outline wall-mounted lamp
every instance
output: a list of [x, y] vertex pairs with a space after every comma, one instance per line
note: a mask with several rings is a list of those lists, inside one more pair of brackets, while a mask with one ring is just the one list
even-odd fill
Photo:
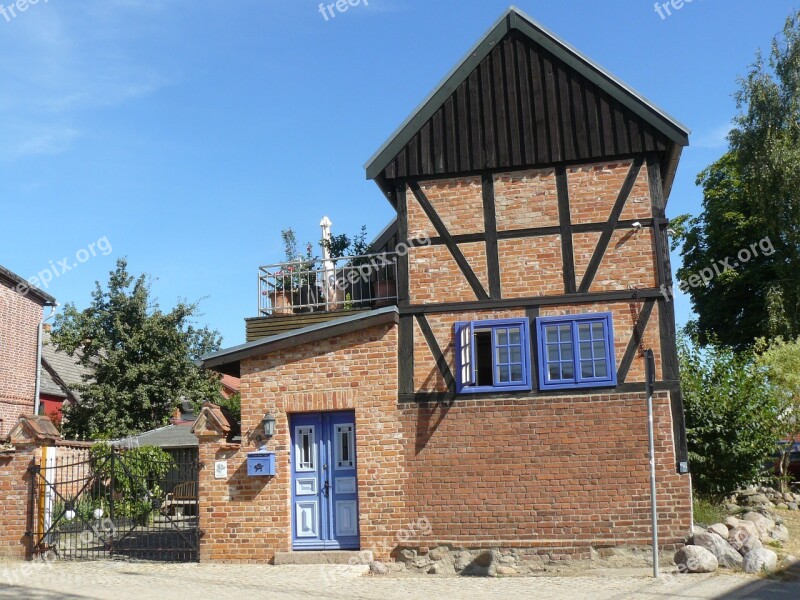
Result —
[[269, 413], [264, 416], [262, 420], [263, 429], [263, 433], [265, 437], [270, 437], [274, 436], [275, 432], [275, 428], [276, 420], [274, 416]]
[[641, 222], [637, 221], [633, 223], [632, 226], [637, 232], [642, 229], [643, 226], [642, 226]]

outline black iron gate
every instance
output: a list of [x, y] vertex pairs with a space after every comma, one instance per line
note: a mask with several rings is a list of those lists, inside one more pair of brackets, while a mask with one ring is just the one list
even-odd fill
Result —
[[44, 448], [41, 463], [31, 467], [30, 514], [29, 534], [32, 554], [53, 553], [60, 559], [123, 559], [180, 562], [199, 561], [199, 540], [198, 461], [196, 451], [157, 454], [107, 447], [99, 453], [96, 449]]

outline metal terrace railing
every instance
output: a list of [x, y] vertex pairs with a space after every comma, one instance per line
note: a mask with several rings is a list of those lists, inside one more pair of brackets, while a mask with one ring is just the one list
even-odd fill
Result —
[[371, 308], [395, 304], [397, 300], [397, 253], [384, 252], [352, 257], [326, 258], [275, 264], [260, 267], [258, 275], [258, 316], [270, 316]]

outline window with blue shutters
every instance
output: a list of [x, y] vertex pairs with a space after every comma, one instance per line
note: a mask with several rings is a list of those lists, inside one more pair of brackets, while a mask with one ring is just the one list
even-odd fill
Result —
[[541, 390], [556, 389], [617, 386], [614, 353], [612, 318], [611, 313], [601, 313], [553, 317], [543, 317], [537, 319], [539, 382]]
[[457, 369], [457, 393], [466, 393], [532, 390], [532, 385], [529, 331], [530, 327], [528, 319], [458, 322], [455, 326]]

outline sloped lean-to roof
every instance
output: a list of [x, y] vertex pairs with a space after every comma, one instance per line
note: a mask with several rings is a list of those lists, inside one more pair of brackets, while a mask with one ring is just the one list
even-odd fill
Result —
[[261, 355], [278, 350], [308, 343], [386, 323], [397, 323], [399, 319], [399, 312], [396, 306], [389, 306], [340, 318], [260, 339], [241, 345], [202, 356], [196, 363], [200, 367], [213, 370], [221, 373], [240, 377], [240, 360]]
[[475, 172], [490, 169], [534, 167], [564, 162], [578, 162], [650, 151], [661, 154], [665, 188], [668, 194], [682, 148], [688, 144], [688, 128], [517, 8], [511, 7], [369, 160], [365, 166], [368, 179], [375, 179], [391, 200], [391, 180]]

